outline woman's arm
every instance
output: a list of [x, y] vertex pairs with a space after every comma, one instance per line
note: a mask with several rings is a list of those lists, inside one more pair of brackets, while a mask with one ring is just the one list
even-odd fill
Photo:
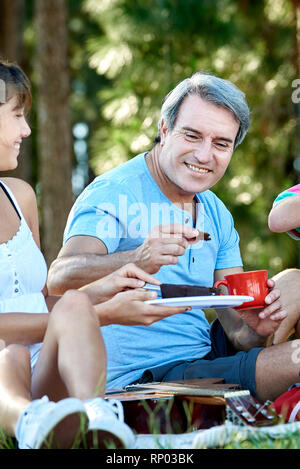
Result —
[[30, 345], [31, 344], [42, 342], [47, 328], [49, 316], [47, 313], [0, 313], [0, 341], [3, 341], [5, 345], [14, 344]]
[[268, 225], [270, 230], [277, 233], [286, 232], [300, 227], [300, 195], [293, 195], [284, 199], [274, 206], [271, 210], [269, 214], [268, 221]]

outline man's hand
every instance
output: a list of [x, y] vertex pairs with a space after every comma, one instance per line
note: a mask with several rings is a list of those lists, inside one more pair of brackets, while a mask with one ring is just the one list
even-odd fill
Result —
[[268, 279], [268, 286], [270, 290], [269, 294], [265, 297], [265, 308], [261, 309], [249, 309], [241, 311], [237, 310], [246, 323], [259, 335], [263, 337], [267, 337], [273, 335], [281, 323], [283, 319], [287, 318], [287, 311], [283, 309], [280, 301], [280, 290], [274, 288], [275, 283], [272, 279]]
[[155, 292], [147, 291], [140, 289], [136, 289], [134, 290], [126, 291], [116, 294], [113, 298], [106, 302], [95, 306], [95, 310], [101, 326], [112, 324], [129, 325], [140, 325], [149, 326], [155, 322], [172, 315], [184, 312], [191, 309], [190, 307], [176, 307], [152, 305], [144, 302], [146, 301], [155, 299], [157, 295]]
[[158, 272], [161, 266], [165, 265], [176, 264], [178, 261], [178, 257], [184, 255], [185, 251], [191, 243], [197, 242], [200, 239], [204, 239], [204, 233], [202, 233], [202, 237], [198, 230], [186, 225], [174, 224], [156, 226], [152, 228], [143, 244], [136, 249], [136, 258], [135, 263], [145, 271], [152, 274]]
[[143, 287], [147, 283], [158, 285], [162, 283], [135, 265], [131, 263], [120, 268], [114, 272], [83, 287], [80, 290], [88, 294], [91, 301], [94, 305], [101, 303], [110, 299], [115, 295], [120, 292], [131, 289], [135, 289]]

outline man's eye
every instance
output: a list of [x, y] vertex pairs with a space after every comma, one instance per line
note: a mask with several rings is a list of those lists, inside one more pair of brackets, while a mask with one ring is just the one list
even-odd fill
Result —
[[220, 142], [215, 142], [215, 146], [218, 148], [223, 149], [228, 149], [229, 147], [230, 146], [226, 143]]
[[199, 139], [198, 138], [198, 136], [194, 134], [187, 133], [185, 134], [186, 138], [193, 140]]

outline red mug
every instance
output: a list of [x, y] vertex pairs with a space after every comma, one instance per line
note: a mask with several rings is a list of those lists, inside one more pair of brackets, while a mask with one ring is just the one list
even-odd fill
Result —
[[254, 301], [245, 302], [234, 309], [264, 308], [264, 302], [265, 298], [269, 292], [269, 289], [267, 285], [268, 274], [268, 270], [258, 270], [256, 271], [252, 271], [226, 275], [224, 280], [217, 281], [214, 285], [215, 289], [221, 285], [225, 285], [227, 287], [229, 295], [246, 295], [254, 298]]

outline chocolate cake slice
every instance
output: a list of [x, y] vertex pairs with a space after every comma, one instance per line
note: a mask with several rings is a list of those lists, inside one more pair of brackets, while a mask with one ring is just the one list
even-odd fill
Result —
[[188, 297], [193, 296], [211, 296], [220, 295], [220, 289], [218, 288], [200, 286], [188, 285], [165, 284], [161, 284], [160, 289], [161, 287], [161, 294], [162, 298]]

